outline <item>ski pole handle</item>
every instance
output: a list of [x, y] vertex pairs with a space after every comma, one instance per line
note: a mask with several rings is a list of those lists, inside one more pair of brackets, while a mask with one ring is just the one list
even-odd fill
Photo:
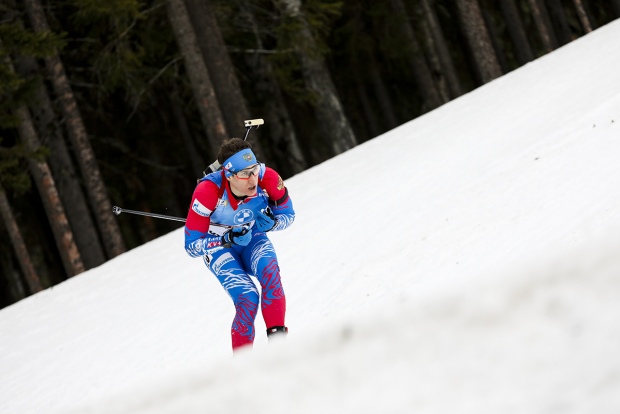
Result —
[[251, 129], [254, 128], [258, 128], [259, 126], [264, 124], [264, 120], [262, 119], [254, 119], [250, 120], [246, 120], [244, 121], [244, 125], [246, 129], [246, 131], [243, 141], [247, 140], [248, 135]]
[[259, 126], [264, 124], [264, 120], [262, 119], [254, 119], [250, 120], [246, 120], [244, 121], [244, 125], [246, 128], [251, 127], [256, 127], [258, 128]]

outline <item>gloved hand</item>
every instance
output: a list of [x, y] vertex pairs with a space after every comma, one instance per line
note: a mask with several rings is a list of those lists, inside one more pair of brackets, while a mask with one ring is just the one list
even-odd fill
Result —
[[241, 246], [247, 246], [251, 240], [252, 236], [252, 230], [248, 227], [235, 227], [225, 233], [222, 237], [222, 245], [225, 247], [231, 247], [233, 244]]
[[276, 224], [276, 219], [273, 213], [269, 207], [267, 207], [260, 212], [257, 216], [255, 222], [257, 229], [262, 232], [266, 232], [271, 230]]

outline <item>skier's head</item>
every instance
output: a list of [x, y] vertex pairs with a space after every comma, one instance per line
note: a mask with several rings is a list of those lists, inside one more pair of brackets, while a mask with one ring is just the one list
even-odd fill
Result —
[[226, 177], [230, 177], [241, 171], [258, 163], [254, 154], [251, 149], [251, 145], [249, 142], [236, 138], [230, 138], [221, 144], [218, 155], [218, 160], [224, 170]]
[[236, 138], [232, 138], [223, 142], [218, 153], [218, 160], [222, 166], [226, 177], [230, 183], [230, 186], [236, 196], [252, 196], [256, 194], [260, 167], [252, 150], [249, 142]]

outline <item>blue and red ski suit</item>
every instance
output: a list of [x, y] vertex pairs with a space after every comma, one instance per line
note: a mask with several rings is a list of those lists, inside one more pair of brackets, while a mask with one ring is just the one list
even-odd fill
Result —
[[[295, 214], [291, 200], [280, 176], [275, 170], [260, 164], [260, 168], [256, 195], [240, 200], [233, 194], [223, 171], [216, 171], [202, 178], [195, 189], [185, 225], [185, 248], [190, 257], [203, 257], [206, 265], [214, 274], [233, 300], [236, 311], [231, 330], [233, 350], [245, 345], [252, 344], [255, 336], [254, 322], [259, 304], [267, 328], [285, 326], [286, 299], [282, 285], [277, 257], [273, 246], [265, 232], [258, 231], [254, 225], [256, 216], [269, 205], [276, 219], [275, 225], [270, 231], [284, 230], [294, 222]], [[251, 242], [246, 246], [233, 245], [229, 247], [222, 247], [222, 235], [233, 227], [242, 226], [253, 228]], [[250, 276], [256, 277], [261, 286], [261, 299], [253, 281]]]

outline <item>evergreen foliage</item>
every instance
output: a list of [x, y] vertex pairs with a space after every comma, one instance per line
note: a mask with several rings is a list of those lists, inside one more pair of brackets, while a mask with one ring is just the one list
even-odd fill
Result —
[[46, 57], [65, 43], [62, 35], [57, 35], [49, 32], [37, 34], [25, 29], [19, 22], [0, 23], [0, 170], [0, 185], [5, 189], [13, 192], [17, 195], [23, 194], [30, 189], [31, 183], [26, 160], [31, 159], [42, 162], [49, 153], [47, 148], [41, 147], [34, 151], [28, 151], [16, 139], [14, 130], [18, 125], [18, 121], [13, 111], [17, 105], [26, 105], [31, 102], [34, 88], [36, 84], [42, 80], [38, 74], [28, 77], [21, 76], [14, 71], [11, 61], [11, 55], [29, 55], [35, 57]]
[[[8, 148], [0, 146], [0, 186], [6, 189], [11, 190], [18, 195], [23, 194], [31, 188], [31, 180], [25, 165], [25, 159], [35, 155], [27, 153], [20, 144]], [[3, 139], [0, 136], [0, 144], [1, 146]]]

